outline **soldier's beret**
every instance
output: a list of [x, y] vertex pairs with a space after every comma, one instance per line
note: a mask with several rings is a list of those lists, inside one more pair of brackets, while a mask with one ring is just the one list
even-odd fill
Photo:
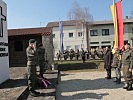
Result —
[[33, 43], [37, 41], [35, 39], [31, 39], [30, 38], [29, 43]]

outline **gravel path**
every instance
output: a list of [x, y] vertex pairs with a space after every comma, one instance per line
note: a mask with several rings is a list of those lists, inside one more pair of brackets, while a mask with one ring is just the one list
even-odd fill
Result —
[[[133, 100], [133, 91], [127, 91], [123, 89], [122, 88], [124, 84], [123, 83], [123, 78], [121, 84], [117, 84], [113, 82], [113, 79], [108, 80], [104, 78], [106, 75], [106, 73], [105, 72], [101, 72], [95, 71], [93, 72], [63, 72], [61, 77], [61, 81], [58, 86], [57, 89], [57, 100]], [[114, 76], [114, 73], [112, 73], [113, 75], [111, 76]]]

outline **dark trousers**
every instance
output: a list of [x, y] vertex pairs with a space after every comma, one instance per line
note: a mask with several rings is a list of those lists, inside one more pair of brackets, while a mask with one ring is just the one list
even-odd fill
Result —
[[82, 56], [83, 64], [85, 61], [85, 56]]
[[107, 74], [107, 78], [111, 78], [111, 69], [106, 69]]
[[45, 70], [45, 66], [44, 62], [39, 62], [40, 74], [41, 77], [43, 77], [44, 72], [46, 69]]

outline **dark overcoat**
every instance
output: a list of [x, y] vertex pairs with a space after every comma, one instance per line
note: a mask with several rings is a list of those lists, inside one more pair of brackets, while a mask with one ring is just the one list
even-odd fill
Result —
[[104, 54], [104, 68], [107, 69], [111, 69], [112, 56], [112, 52], [109, 50], [107, 50]]

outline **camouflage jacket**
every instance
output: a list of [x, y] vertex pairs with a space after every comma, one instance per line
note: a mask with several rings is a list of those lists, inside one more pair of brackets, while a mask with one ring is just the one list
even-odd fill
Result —
[[122, 55], [122, 64], [125, 65], [130, 65], [130, 69], [131, 68], [133, 67], [133, 51], [131, 50], [127, 51], [124, 51]]
[[27, 60], [27, 65], [36, 65], [37, 63], [37, 53], [36, 52], [32, 47], [28, 46], [26, 50]]

